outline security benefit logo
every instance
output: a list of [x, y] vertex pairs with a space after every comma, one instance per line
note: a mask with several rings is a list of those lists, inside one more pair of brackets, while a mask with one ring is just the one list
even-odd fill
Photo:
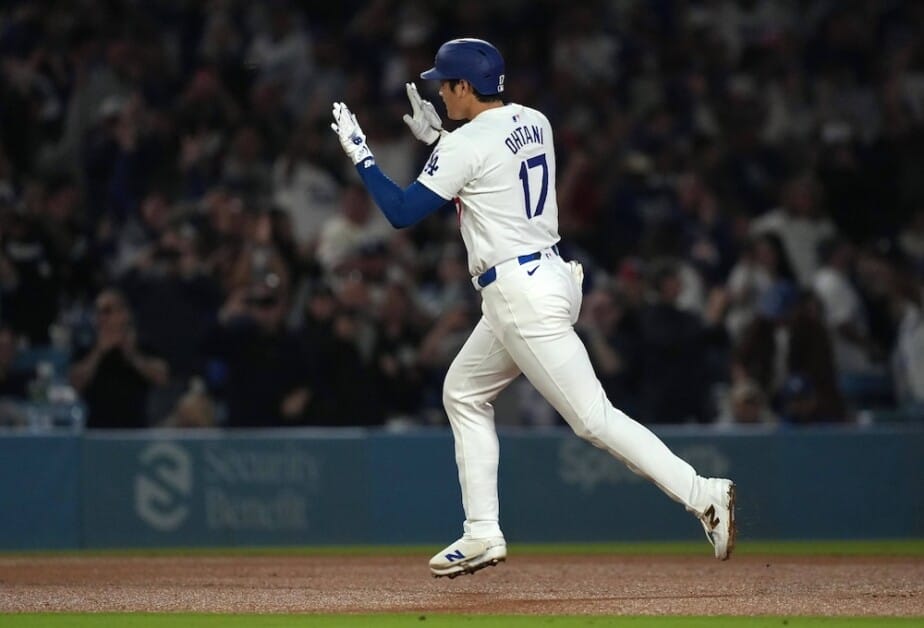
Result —
[[193, 487], [191, 455], [183, 448], [171, 442], [155, 442], [143, 449], [139, 456], [139, 473], [135, 476], [134, 489], [134, 498], [135, 510], [139, 518], [153, 528], [160, 531], [172, 531], [177, 529], [189, 515], [188, 501]]
[[138, 469], [134, 484], [135, 512], [140, 519], [153, 529], [164, 532], [176, 531], [182, 527], [186, 530], [261, 532], [306, 531], [310, 526], [310, 505], [320, 492], [320, 462], [316, 457], [288, 443], [256, 448], [242, 443], [227, 442], [185, 445], [169, 442], [154, 442], [144, 447], [138, 457]]
[[320, 462], [316, 457], [295, 446], [286, 444], [263, 448], [251, 448], [235, 444], [208, 444], [203, 451], [203, 477], [206, 526], [211, 530], [266, 532], [305, 531], [309, 529], [310, 501], [315, 499], [320, 491]]

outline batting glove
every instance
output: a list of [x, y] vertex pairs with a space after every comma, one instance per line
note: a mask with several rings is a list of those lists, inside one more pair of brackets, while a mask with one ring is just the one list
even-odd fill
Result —
[[413, 116], [405, 114], [403, 119], [415, 137], [426, 144], [431, 145], [439, 139], [443, 131], [441, 119], [430, 101], [422, 99], [414, 83], [406, 83], [406, 91], [412, 108]]
[[365, 135], [359, 125], [355, 116], [343, 102], [334, 102], [332, 111], [334, 120], [331, 127], [337, 135], [344, 151], [354, 164], [358, 164], [364, 160], [374, 156], [366, 143]]

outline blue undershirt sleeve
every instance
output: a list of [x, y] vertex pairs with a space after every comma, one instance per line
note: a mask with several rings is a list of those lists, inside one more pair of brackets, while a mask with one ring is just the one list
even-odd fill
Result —
[[413, 182], [407, 189], [403, 189], [385, 175], [371, 157], [356, 165], [357, 170], [365, 186], [375, 202], [394, 228], [402, 228], [415, 224], [428, 215], [451, 203], [451, 199], [445, 199], [417, 181]]

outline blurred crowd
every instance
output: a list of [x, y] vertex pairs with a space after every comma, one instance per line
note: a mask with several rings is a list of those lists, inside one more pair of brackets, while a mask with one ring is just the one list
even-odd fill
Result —
[[[85, 407], [88, 427], [444, 424], [440, 390], [445, 370], [480, 315], [453, 212], [432, 216], [411, 229], [394, 231], [371, 203], [329, 127], [331, 101], [344, 100], [355, 112], [384, 171], [402, 186], [414, 180], [430, 149], [415, 141], [400, 119], [408, 110], [404, 84], [411, 80], [442, 111], [434, 86], [417, 78], [445, 39], [474, 35], [495, 42], [507, 60], [506, 99], [542, 109], [556, 130], [562, 253], [586, 266], [585, 301], [578, 327], [612, 402], [645, 423], [792, 424], [924, 419], [924, 42], [924, 4], [913, 0], [678, 0], [504, 1], [345, 0], [336, 3], [224, 0], [12, 0], [0, 8], [0, 397], [42, 404], [55, 397]], [[501, 423], [555, 423], [555, 414], [524, 392]]]

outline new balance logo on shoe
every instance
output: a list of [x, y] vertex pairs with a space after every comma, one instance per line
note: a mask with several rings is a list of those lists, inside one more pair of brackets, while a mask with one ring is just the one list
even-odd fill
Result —
[[502, 536], [483, 539], [468, 539], [463, 537], [443, 549], [431, 558], [429, 565], [431, 573], [434, 577], [445, 577], [454, 578], [460, 575], [473, 573], [486, 567], [496, 565], [506, 559], [506, 545]]
[[735, 522], [735, 487], [734, 483], [726, 479], [711, 478], [706, 480], [711, 484], [713, 494], [721, 491], [725, 494], [715, 498], [712, 504], [708, 505], [699, 517], [708, 539], [713, 546], [715, 557], [720, 560], [727, 560], [734, 549], [737, 532]]
[[457, 560], [462, 560], [466, 558], [460, 549], [455, 551], [456, 552], [450, 553], [445, 555], [445, 558], [450, 562]]

